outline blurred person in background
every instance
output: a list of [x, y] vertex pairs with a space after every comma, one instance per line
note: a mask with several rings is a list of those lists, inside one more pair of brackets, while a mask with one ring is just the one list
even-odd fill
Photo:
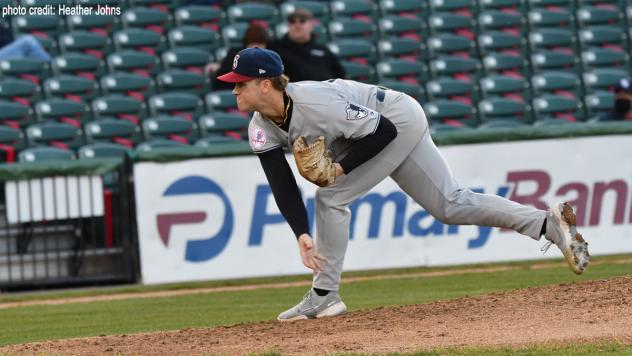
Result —
[[287, 16], [288, 27], [288, 33], [281, 38], [271, 43], [270, 48], [280, 55], [285, 65], [285, 73], [292, 82], [308, 80], [320, 81], [335, 78], [345, 78], [346, 74], [344, 68], [341, 64], [336, 55], [331, 52], [328, 47], [317, 43], [315, 36], [312, 31], [315, 25], [315, 21], [312, 14], [309, 10], [302, 8], [298, 8]]
[[51, 57], [36, 38], [31, 35], [25, 35], [15, 38], [9, 30], [3, 27], [0, 27], [0, 60], [26, 58], [44, 60], [42, 61], [51, 62]]
[[216, 79], [216, 76], [222, 75], [232, 71], [233, 63], [233, 58], [239, 51], [245, 48], [259, 47], [260, 48], [267, 48], [270, 40], [267, 29], [260, 25], [252, 23], [246, 31], [242, 40], [243, 47], [237, 48], [231, 48], [221, 62], [217, 62], [211, 63], [204, 68], [207, 75], [211, 76], [213, 90], [232, 90], [234, 86], [230, 83], [223, 82]]
[[599, 121], [632, 121], [632, 77], [621, 79], [615, 88], [615, 100], [612, 109], [608, 112], [603, 114], [599, 117]]

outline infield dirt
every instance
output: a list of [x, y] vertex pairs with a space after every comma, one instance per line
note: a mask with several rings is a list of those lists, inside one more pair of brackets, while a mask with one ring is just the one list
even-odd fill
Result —
[[517, 347], [547, 344], [557, 345], [605, 341], [632, 343], [632, 276], [620, 278], [524, 289], [425, 304], [353, 312], [340, 317], [284, 323], [273, 321], [221, 327], [138, 334], [120, 335], [51, 341], [1, 347], [0, 353], [88, 354], [133, 354], [137, 355], [178, 354], [244, 354], [252, 352], [278, 351], [284, 354], [318, 354], [355, 351], [370, 353], [418, 351], [451, 346], [504, 346]]

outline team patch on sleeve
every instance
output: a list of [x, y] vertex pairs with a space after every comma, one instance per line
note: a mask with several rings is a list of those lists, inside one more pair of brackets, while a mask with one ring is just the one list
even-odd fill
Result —
[[256, 150], [262, 148], [265, 144], [267, 139], [266, 135], [265, 130], [257, 126], [253, 126], [249, 134], [249, 139], [251, 147]]
[[347, 116], [347, 120], [361, 120], [367, 118], [371, 120], [380, 117], [378, 112], [357, 104], [352, 103], [348, 101], [346, 108]]

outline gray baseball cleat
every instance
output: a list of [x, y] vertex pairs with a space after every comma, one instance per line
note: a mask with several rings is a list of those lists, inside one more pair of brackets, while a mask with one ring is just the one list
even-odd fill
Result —
[[325, 296], [318, 296], [312, 288], [310, 291], [305, 294], [302, 301], [293, 307], [282, 313], [277, 317], [277, 320], [282, 321], [291, 321], [305, 319], [312, 319], [340, 315], [346, 312], [346, 306], [342, 301], [338, 293], [339, 292], [331, 291]]
[[542, 248], [543, 253], [547, 251], [551, 244], [555, 243], [561, 250], [567, 262], [574, 273], [579, 274], [583, 273], [589, 262], [589, 255], [587, 247], [588, 243], [584, 241], [581, 234], [577, 232], [576, 225], [576, 216], [570, 204], [565, 203], [558, 203], [551, 207], [547, 216], [547, 221], [545, 238], [549, 240], [547, 244]]

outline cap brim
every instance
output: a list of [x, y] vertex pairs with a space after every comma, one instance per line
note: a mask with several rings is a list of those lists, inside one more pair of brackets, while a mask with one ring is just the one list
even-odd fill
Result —
[[233, 72], [230, 72], [223, 75], [217, 77], [217, 79], [224, 82], [235, 83], [242, 82], [254, 79], [256, 78], [254, 78], [238, 74]]

